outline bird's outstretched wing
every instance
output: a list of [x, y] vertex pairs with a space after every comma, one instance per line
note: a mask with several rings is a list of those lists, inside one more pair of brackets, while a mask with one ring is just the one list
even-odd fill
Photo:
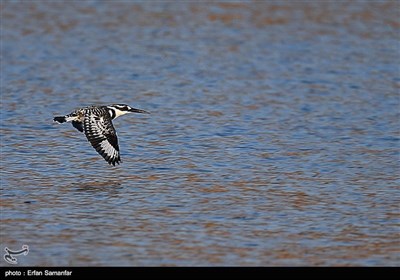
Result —
[[84, 132], [88, 140], [98, 153], [110, 164], [115, 165], [116, 162], [118, 165], [121, 160], [119, 151], [118, 140], [115, 129], [112, 123], [111, 117], [105, 108], [90, 108], [85, 111], [84, 121], [83, 124]]

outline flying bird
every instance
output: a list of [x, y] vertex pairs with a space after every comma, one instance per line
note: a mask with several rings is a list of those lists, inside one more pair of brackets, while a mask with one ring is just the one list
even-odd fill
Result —
[[61, 123], [68, 122], [72, 122], [73, 127], [84, 133], [87, 139], [98, 153], [111, 165], [119, 164], [121, 161], [117, 135], [116, 131], [113, 125], [112, 121], [118, 117], [128, 113], [143, 113], [150, 114], [147, 111], [130, 107], [129, 105], [123, 104], [112, 104], [114, 105], [100, 106], [89, 106], [78, 109], [67, 115], [54, 117], [54, 122]]

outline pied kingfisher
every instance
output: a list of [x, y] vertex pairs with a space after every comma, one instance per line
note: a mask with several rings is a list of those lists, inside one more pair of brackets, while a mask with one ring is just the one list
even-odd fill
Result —
[[123, 104], [112, 104], [114, 105], [102, 106], [90, 106], [78, 109], [67, 115], [54, 117], [54, 121], [60, 123], [68, 122], [72, 121], [72, 124], [76, 129], [85, 134], [88, 140], [96, 151], [111, 165], [115, 166], [115, 163], [119, 164], [121, 161], [117, 135], [114, 127], [111, 121], [122, 115], [133, 112], [136, 113], [145, 113], [150, 114], [147, 111], [130, 107], [130, 106]]

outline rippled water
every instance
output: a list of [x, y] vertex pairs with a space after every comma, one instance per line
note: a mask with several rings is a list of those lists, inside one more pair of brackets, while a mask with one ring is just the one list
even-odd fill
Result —
[[[29, 255], [17, 257], [21, 265], [169, 266], [230, 265], [268, 266], [273, 265], [400, 265], [399, 191], [400, 87], [399, 64], [399, 5], [396, 1], [211, 3], [171, 2], [164, 3], [76, 1], [72, 2], [1, 2], [1, 248], [20, 249], [23, 244], [29, 245]], [[116, 120], [123, 163], [116, 167], [109, 166], [90, 146], [85, 137], [71, 126], [52, 124], [52, 116], [68, 113], [82, 105], [121, 103], [151, 111], [151, 115], [127, 115]]]

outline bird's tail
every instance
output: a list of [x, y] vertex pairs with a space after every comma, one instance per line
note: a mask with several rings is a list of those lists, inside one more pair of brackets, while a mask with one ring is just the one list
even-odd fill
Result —
[[55, 119], [53, 119], [55, 122], [62, 123], [66, 122], [75, 121], [78, 117], [76, 113], [74, 111], [73, 113], [63, 116], [57, 116], [53, 118]]
[[67, 121], [66, 118], [66, 116], [58, 116], [54, 117], [53, 121], [54, 119], [54, 121], [59, 123], [63, 123]]

